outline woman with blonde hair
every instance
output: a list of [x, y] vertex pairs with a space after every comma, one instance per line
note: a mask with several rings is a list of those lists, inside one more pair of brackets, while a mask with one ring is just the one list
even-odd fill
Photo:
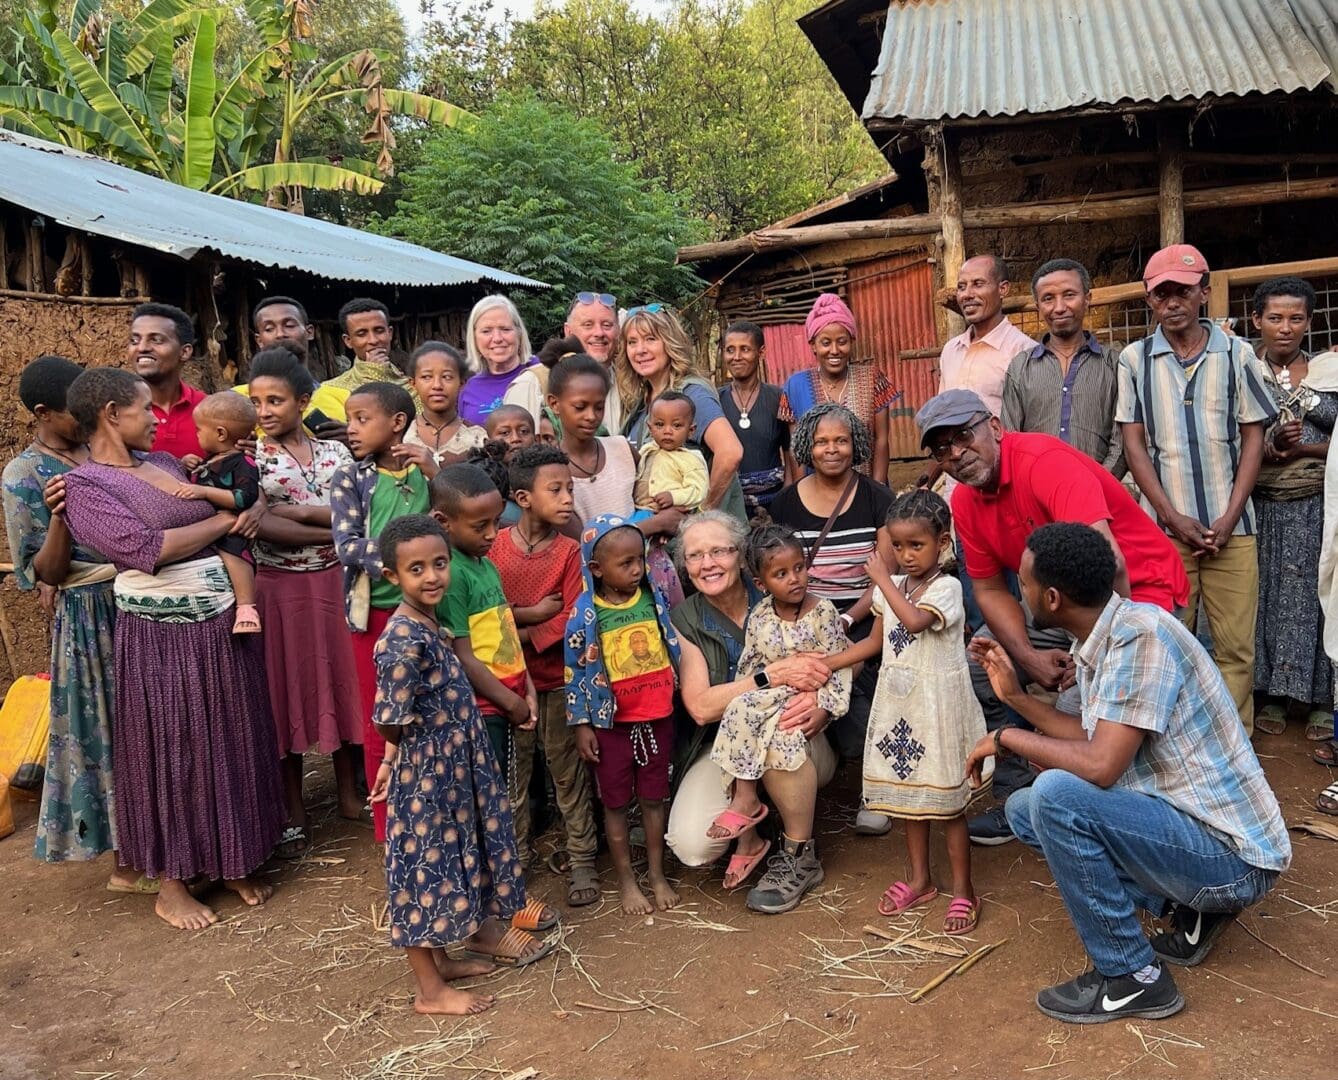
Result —
[[661, 394], [669, 390], [681, 392], [692, 401], [695, 411], [695, 430], [689, 444], [703, 453], [709, 465], [709, 487], [701, 509], [721, 508], [746, 522], [746, 511], [737, 473], [743, 456], [743, 448], [722, 409], [717, 391], [699, 368], [692, 342], [675, 313], [666, 305], [655, 303], [630, 309], [623, 324], [613, 362], [617, 387], [627, 419], [623, 430], [635, 448], [648, 441], [647, 424], [650, 404]]
[[507, 296], [494, 294], [481, 298], [470, 312], [465, 331], [466, 358], [473, 374], [461, 389], [458, 401], [458, 415], [468, 424], [483, 425], [491, 412], [505, 404], [521, 406], [537, 421], [543, 400], [542, 384], [531, 366], [531, 346], [528, 332], [515, 305]]

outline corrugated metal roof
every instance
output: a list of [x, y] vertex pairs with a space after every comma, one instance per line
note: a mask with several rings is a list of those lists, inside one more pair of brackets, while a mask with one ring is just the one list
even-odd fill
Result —
[[188, 259], [207, 250], [260, 265], [295, 270], [338, 281], [415, 286], [453, 286], [485, 281], [512, 287], [547, 287], [544, 283], [397, 240], [318, 220], [193, 190], [42, 140], [3, 130], [0, 134], [0, 197], [73, 228]]
[[1140, 102], [1311, 89], [1327, 81], [1338, 88], [1338, 0], [909, 0], [891, 0], [880, 54], [862, 117], [925, 122], [953, 118], [1049, 113], [1086, 105]]

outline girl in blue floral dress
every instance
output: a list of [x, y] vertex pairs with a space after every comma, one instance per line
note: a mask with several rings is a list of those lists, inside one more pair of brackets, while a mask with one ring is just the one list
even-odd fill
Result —
[[[59, 510], [53, 514], [44, 500], [48, 484], [87, 459], [88, 452], [77, 424], [66, 410], [66, 390], [83, 369], [65, 358], [44, 355], [25, 367], [19, 379], [19, 398], [35, 420], [34, 442], [5, 467], [2, 480], [4, 513], [15, 579], [20, 589], [40, 591], [43, 607], [54, 620], [50, 665], [51, 681], [50, 731], [45, 779], [35, 843], [35, 857], [49, 862], [88, 861], [116, 848], [111, 736], [114, 606], [111, 588], [115, 570], [100, 553], [75, 544]], [[107, 887], [113, 891], [154, 892], [156, 883], [118, 865]], [[52, 492], [58, 508], [62, 497], [57, 484]]]
[[[554, 946], [502, 921], [530, 913], [506, 789], [470, 684], [437, 621], [435, 610], [450, 584], [450, 546], [440, 526], [430, 516], [410, 515], [393, 520], [382, 532], [378, 543], [386, 577], [403, 595], [374, 648], [377, 683], [373, 720], [387, 745], [370, 797], [387, 803], [386, 863], [391, 944], [405, 949], [417, 986], [415, 1010], [427, 1014], [469, 1015], [490, 1009], [495, 998], [448, 987], [446, 981], [489, 972], [495, 962], [519, 966], [544, 957]], [[464, 941], [470, 960], [446, 959], [444, 949]]]

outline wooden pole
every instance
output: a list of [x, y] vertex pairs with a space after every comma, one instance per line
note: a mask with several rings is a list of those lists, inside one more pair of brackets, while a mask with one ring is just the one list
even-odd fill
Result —
[[[762, 230], [741, 238], [681, 248], [676, 259], [679, 263], [704, 261], [769, 249], [802, 248], [838, 241], [912, 235], [933, 236], [943, 225], [937, 212], [895, 218], [840, 222], [794, 228]], [[1041, 203], [1021, 203], [963, 209], [962, 222], [965, 230], [1105, 221], [1160, 215], [1160, 195], [1151, 193], [1093, 201], [1083, 196]], [[1331, 198], [1338, 194], [1338, 176], [1286, 181], [1275, 181], [1184, 191], [1183, 199], [1184, 212]]]
[[1208, 317], [1214, 321], [1218, 321], [1227, 317], [1229, 313], [1230, 286], [1231, 284], [1229, 272], [1225, 271], [1215, 271], [1209, 273], [1209, 282], [1210, 290], [1207, 311]]
[[[943, 239], [942, 271], [945, 288], [954, 289], [965, 257], [965, 230], [963, 218], [961, 166], [956, 137], [951, 131], [944, 130], [940, 149], [942, 165], [939, 212], [941, 220], [941, 235]], [[944, 341], [961, 333], [966, 324], [957, 313], [951, 313], [948, 319]]]
[[1182, 117], [1172, 114], [1161, 119], [1158, 124], [1159, 203], [1160, 243], [1162, 247], [1184, 242], [1184, 193], [1185, 138]]

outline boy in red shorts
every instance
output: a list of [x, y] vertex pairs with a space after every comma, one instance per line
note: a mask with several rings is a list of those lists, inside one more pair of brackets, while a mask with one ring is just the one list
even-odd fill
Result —
[[[656, 586], [646, 577], [644, 537], [634, 525], [617, 515], [600, 515], [587, 525], [581, 535], [584, 585], [569, 619], [564, 647], [568, 724], [574, 727], [578, 752], [592, 766], [605, 812], [606, 837], [618, 876], [623, 911], [641, 916], [674, 907], [681, 901], [663, 873], [670, 761], [673, 749], [673, 700], [680, 646], [668, 618], [668, 606]], [[641, 890], [632, 868], [627, 811], [634, 796], [639, 801], [646, 835], [648, 878], [654, 901]]]

